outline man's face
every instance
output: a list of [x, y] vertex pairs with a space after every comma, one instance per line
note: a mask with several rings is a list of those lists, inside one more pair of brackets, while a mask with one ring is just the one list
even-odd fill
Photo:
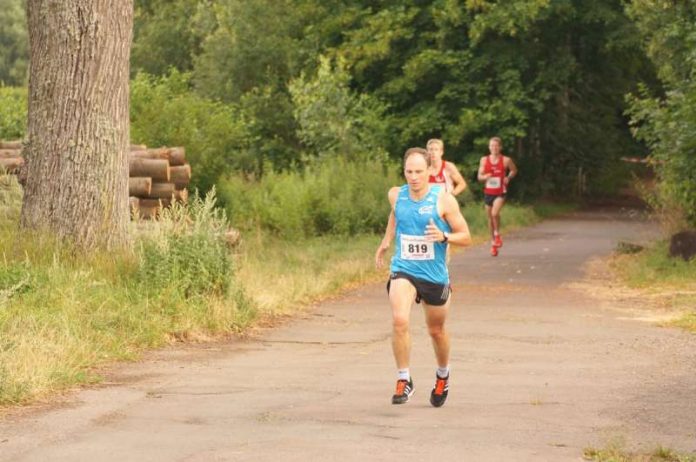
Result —
[[432, 159], [436, 159], [438, 160], [442, 158], [444, 151], [443, 146], [439, 143], [431, 143], [427, 148], [428, 153], [430, 154]]
[[415, 192], [421, 191], [428, 185], [429, 173], [427, 163], [424, 157], [419, 154], [411, 154], [405, 162], [404, 170], [404, 174], [410, 189]]
[[500, 144], [497, 140], [491, 140], [489, 143], [489, 149], [491, 154], [499, 154], [501, 149]]

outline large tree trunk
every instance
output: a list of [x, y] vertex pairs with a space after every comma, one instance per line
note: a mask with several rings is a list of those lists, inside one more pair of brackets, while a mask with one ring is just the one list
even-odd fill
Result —
[[27, 179], [20, 223], [25, 228], [51, 232], [74, 243], [81, 249], [123, 247], [128, 245], [128, 154], [130, 146], [129, 135], [129, 63], [133, 16], [133, 0], [27, 0], [30, 49], [30, 78], [28, 132], [23, 154], [27, 163]]

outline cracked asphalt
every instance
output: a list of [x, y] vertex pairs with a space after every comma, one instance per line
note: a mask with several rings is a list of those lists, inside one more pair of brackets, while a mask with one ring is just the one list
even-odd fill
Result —
[[659, 445], [688, 453], [696, 450], [696, 335], [639, 321], [629, 310], [592, 297], [571, 284], [583, 278], [583, 264], [591, 258], [609, 254], [619, 240], [642, 241], [655, 234], [655, 228], [631, 210], [580, 211], [506, 236], [500, 256], [492, 259], [483, 245], [454, 254], [451, 263], [454, 299], [448, 324], [452, 340], [450, 397], [443, 408], [433, 409], [427, 400], [434, 381], [435, 362], [419, 306], [414, 306], [412, 368], [416, 392], [411, 402], [397, 407], [390, 404], [396, 374], [390, 348], [390, 317], [384, 283], [365, 286], [340, 299], [319, 305], [280, 327], [261, 330], [252, 339], [167, 349], [150, 353], [139, 363], [116, 365], [104, 385], [63, 396], [59, 404], [10, 414], [0, 422], [0, 461], [409, 461], [438, 460], [479, 461], [580, 461], [586, 447], [604, 447], [607, 443], [622, 440], [628, 449], [650, 451]]

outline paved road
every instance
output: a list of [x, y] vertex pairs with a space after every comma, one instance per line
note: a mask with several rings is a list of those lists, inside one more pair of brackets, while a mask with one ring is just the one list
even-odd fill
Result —
[[552, 220], [507, 237], [501, 256], [492, 259], [482, 247], [455, 254], [452, 263], [455, 296], [450, 323], [453, 350], [450, 398], [442, 409], [431, 408], [427, 399], [434, 380], [434, 359], [418, 307], [414, 308], [412, 372], [417, 392], [411, 402], [402, 406], [390, 405], [395, 375], [389, 340], [390, 321], [383, 284], [364, 287], [337, 301], [326, 303], [281, 328], [264, 330], [253, 340], [156, 352], [140, 363], [120, 366], [107, 386], [75, 393], [65, 405], [0, 422], [0, 461], [413, 461], [436, 460], [479, 461], [578, 461], [585, 447], [600, 447], [620, 437], [631, 448], [652, 449], [660, 445], [683, 451], [696, 451], [696, 336], [678, 330], [659, 328], [630, 318], [625, 311], [605, 307], [567, 284], [582, 277], [582, 265], [588, 258], [609, 253], [619, 239], [644, 238], [652, 228], [624, 213], [594, 211]]

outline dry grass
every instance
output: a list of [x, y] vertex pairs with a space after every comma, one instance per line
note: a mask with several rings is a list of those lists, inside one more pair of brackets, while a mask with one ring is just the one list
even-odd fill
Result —
[[586, 448], [583, 452], [583, 459], [596, 462], [696, 462], [696, 454], [683, 454], [661, 446], [656, 448], [650, 452], [630, 451], [626, 449], [623, 441], [619, 440], [608, 444], [603, 448], [599, 449], [595, 448]]
[[638, 253], [626, 254], [616, 253], [609, 257], [592, 259], [585, 266], [585, 277], [583, 281], [571, 283], [569, 286], [597, 299], [606, 307], [620, 310], [635, 319], [663, 326], [675, 326], [696, 332], [696, 259], [689, 262], [677, 261], [666, 257], [666, 249], [663, 243], [658, 243], [653, 247]]

